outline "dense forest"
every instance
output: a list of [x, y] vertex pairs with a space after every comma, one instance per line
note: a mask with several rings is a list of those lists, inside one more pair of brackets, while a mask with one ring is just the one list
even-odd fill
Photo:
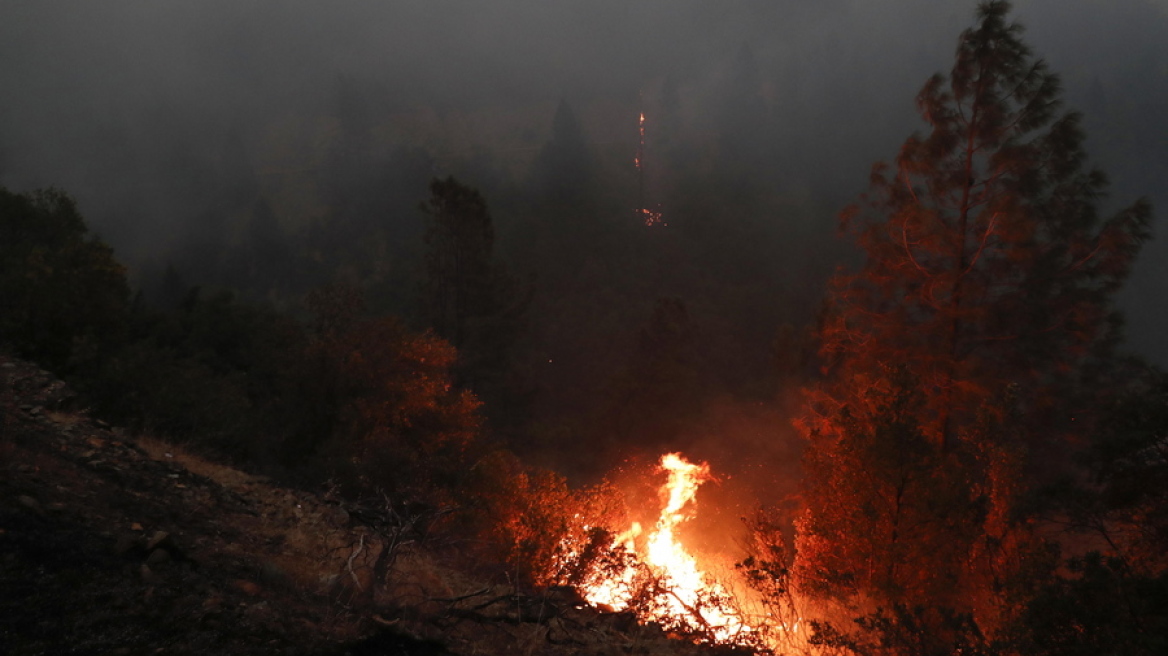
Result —
[[[1031, 41], [1008, 2], [990, 0], [958, 12], [957, 30], [921, 33], [913, 66], [917, 115], [891, 77], [860, 84], [844, 71], [829, 85], [790, 66], [775, 76], [776, 49], [739, 41], [712, 72], [691, 67], [626, 82], [619, 101], [596, 100], [583, 86], [552, 100], [514, 82], [515, 104], [467, 103], [475, 88], [437, 91], [424, 109], [408, 105], [417, 82], [408, 75], [330, 75], [314, 106], [268, 116], [258, 96], [223, 114], [153, 100], [140, 133], [109, 107], [75, 149], [50, 157], [21, 137], [24, 104], [0, 114], [0, 347], [64, 377], [94, 416], [307, 490], [434, 515], [438, 529], [468, 540], [467, 558], [489, 575], [516, 577], [526, 586], [593, 586], [604, 571], [632, 589], [620, 604], [693, 640], [776, 654], [1161, 654], [1168, 648], [1168, 391], [1157, 296], [1168, 290], [1151, 201], [1168, 173], [1162, 109], [1168, 106], [1168, 50], [1155, 38], [1168, 16], [1150, 4], [1131, 3], [1107, 19], [1137, 29], [1123, 79], [1102, 77], [1072, 56], [1066, 78]], [[721, 559], [743, 592], [715, 586], [670, 612], [671, 578], [646, 563], [644, 539], [624, 531], [633, 521], [652, 525], [660, 472], [718, 481], [702, 488], [702, 515], [680, 534], [693, 550]], [[242, 27], [217, 46], [220, 67], [267, 56]], [[66, 156], [76, 168], [108, 169], [137, 183], [93, 174], [74, 197], [72, 172], [46, 182], [43, 162]], [[1039, 38], [1056, 8], [1034, 1], [1018, 8]], [[879, 98], [863, 126], [848, 123], [853, 96]], [[814, 3], [788, 3], [792, 21], [830, 20]], [[908, 3], [904, 9], [950, 28], [952, 19]], [[1126, 342], [1124, 312], [1134, 308], [1137, 338]], [[658, 464], [671, 451], [705, 466]], [[840, 51], [830, 51], [830, 69], [849, 65]]]

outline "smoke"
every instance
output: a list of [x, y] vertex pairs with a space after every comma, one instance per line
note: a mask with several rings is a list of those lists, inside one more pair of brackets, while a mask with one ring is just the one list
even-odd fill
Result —
[[[300, 1], [165, 3], [74, 1], [8, 4], [0, 22], [0, 183], [16, 189], [53, 185], [74, 193], [91, 224], [141, 273], [194, 251], [246, 240], [254, 209], [252, 199], [264, 199], [283, 231], [294, 235], [337, 218], [337, 184], [326, 173], [355, 133], [366, 150], [367, 187], [383, 182], [390, 190], [373, 207], [401, 254], [420, 231], [415, 208], [426, 192], [414, 183], [433, 174], [456, 173], [481, 186], [496, 207], [505, 253], [523, 252], [522, 202], [514, 200], [552, 134], [552, 117], [562, 101], [572, 108], [597, 165], [630, 174], [596, 181], [632, 209], [637, 112], [647, 106], [649, 188], [681, 224], [722, 221], [728, 204], [749, 223], [753, 255], [711, 228], [703, 267], [780, 287], [773, 297], [800, 309], [741, 314], [756, 345], [781, 322], [809, 319], [824, 278], [845, 255], [831, 240], [837, 210], [864, 188], [871, 163], [893, 157], [904, 138], [920, 126], [912, 100], [928, 75], [949, 68], [957, 33], [972, 23], [974, 3], [766, 0], [730, 3], [696, 0], [597, 0], [551, 3], [534, 0], [402, 0], [337, 4]], [[1163, 1], [1029, 0], [1017, 3], [1016, 18], [1028, 27], [1027, 40], [1063, 77], [1069, 106], [1085, 111], [1091, 155], [1113, 177], [1116, 207], [1144, 193], [1168, 208], [1163, 182], [1168, 172], [1168, 147], [1162, 122], [1168, 106], [1168, 14]], [[1134, 350], [1168, 364], [1168, 315], [1157, 300], [1168, 295], [1168, 240], [1150, 246], [1123, 298]], [[652, 175], [671, 166], [722, 186], [723, 197], [652, 186]], [[694, 298], [701, 281], [678, 273], [657, 291]], [[694, 315], [712, 318], [726, 308], [698, 300]], [[348, 111], [340, 100], [345, 86], [353, 90]]]

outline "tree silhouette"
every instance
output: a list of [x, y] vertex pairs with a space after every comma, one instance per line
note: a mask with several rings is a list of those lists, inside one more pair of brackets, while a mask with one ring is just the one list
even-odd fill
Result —
[[435, 331], [459, 349], [465, 344], [470, 320], [491, 312], [494, 307], [492, 253], [494, 241], [494, 227], [485, 201], [477, 190], [463, 185], [451, 176], [444, 180], [434, 179], [430, 186], [432, 196], [421, 209], [430, 219], [426, 240], [428, 249], [426, 262], [427, 276], [425, 295], [426, 313]]
[[486, 202], [477, 190], [448, 177], [431, 181], [431, 199], [421, 209], [430, 218], [427, 232], [426, 275], [423, 285], [423, 310], [431, 328], [458, 350], [458, 358], [455, 370], [457, 382], [470, 385], [494, 407], [505, 408], [516, 400], [511, 398], [515, 381], [509, 380], [511, 350], [522, 327], [531, 292], [517, 284], [493, 255], [494, 227]]
[[594, 167], [579, 120], [566, 101], [561, 100], [553, 117], [551, 137], [541, 150], [533, 164], [532, 171], [532, 185], [540, 202], [557, 207], [570, 208], [585, 202], [591, 197]]
[[867, 259], [860, 273], [835, 277], [821, 335], [826, 366], [839, 370], [866, 371], [909, 360], [927, 392], [925, 432], [944, 448], [976, 414], [983, 400], [1015, 383], [1030, 391], [1027, 410], [1048, 419], [1058, 392], [1069, 392], [1115, 342], [1117, 323], [1111, 302], [1148, 234], [1150, 207], [1142, 200], [1101, 223], [1098, 206], [1107, 193], [1103, 173], [1084, 169], [1083, 137], [1076, 112], [1059, 115], [1059, 79], [1019, 40], [1021, 26], [1006, 23], [1007, 2], [982, 3], [977, 27], [962, 34], [952, 75], [932, 77], [918, 96], [918, 107], [930, 131], [907, 139], [893, 166], [876, 165], [869, 194], [842, 216], [842, 226], [865, 250]]
[[1006, 595], [1027, 567], [1038, 569], [1037, 542], [1016, 514], [1024, 468], [1038, 462], [1039, 445], [1060, 444], [1090, 418], [1091, 401], [1119, 333], [1112, 300], [1147, 235], [1151, 209], [1143, 200], [1102, 221], [1098, 207], [1107, 187], [1103, 174], [1086, 168], [1078, 114], [1059, 114], [1059, 81], [1020, 39], [1021, 27], [1006, 21], [1009, 3], [996, 0], [980, 4], [977, 25], [961, 34], [951, 75], [930, 78], [917, 98], [928, 131], [908, 138], [893, 165], [875, 166], [868, 195], [842, 215], [842, 226], [862, 247], [867, 259], [858, 273], [835, 276], [819, 333], [826, 380], [812, 392], [802, 423], [810, 442], [797, 568], [809, 593], [873, 613], [860, 626], [889, 635], [929, 635], [951, 646], [970, 636], [950, 611], [969, 612], [993, 594]]

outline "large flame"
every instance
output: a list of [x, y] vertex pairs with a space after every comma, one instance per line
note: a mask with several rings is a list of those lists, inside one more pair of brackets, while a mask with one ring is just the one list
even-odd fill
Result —
[[[695, 464], [687, 461], [680, 454], [672, 453], [662, 456], [660, 469], [668, 473], [668, 480], [660, 490], [665, 504], [652, 532], [642, 541], [642, 527], [636, 523], [613, 541], [613, 548], [632, 556], [615, 569], [608, 568], [592, 573], [581, 587], [582, 594], [589, 603], [618, 610], [634, 609], [645, 620], [689, 630], [714, 642], [736, 642], [755, 631], [743, 621], [741, 609], [735, 607], [734, 598], [724, 586], [703, 572], [695, 559], [678, 540], [677, 530], [690, 516], [684, 509], [692, 504], [699, 486], [711, 478], [708, 463]], [[647, 587], [644, 580], [647, 569], [652, 583]]]

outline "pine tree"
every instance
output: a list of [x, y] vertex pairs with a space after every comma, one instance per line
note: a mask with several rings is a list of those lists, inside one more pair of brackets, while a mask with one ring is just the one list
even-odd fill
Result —
[[469, 325], [474, 317], [490, 313], [494, 309], [492, 252], [494, 240], [494, 229], [486, 202], [477, 190], [463, 185], [451, 176], [444, 180], [436, 179], [430, 183], [431, 198], [421, 209], [430, 219], [426, 240], [428, 248], [426, 264], [427, 276], [425, 295], [426, 312], [434, 330], [457, 348], [463, 348]]
[[426, 275], [423, 291], [424, 311], [432, 329], [458, 349], [458, 362], [455, 370], [457, 382], [468, 385], [501, 412], [516, 403], [510, 388], [519, 384], [509, 380], [512, 349], [522, 329], [527, 306], [531, 298], [530, 289], [517, 283], [493, 254], [494, 228], [487, 204], [479, 191], [449, 177], [444, 180], [436, 179], [431, 182], [432, 197], [421, 209], [430, 219], [427, 233]]
[[980, 5], [978, 25], [962, 34], [950, 77], [934, 76], [918, 95], [918, 106], [930, 132], [907, 139], [893, 166], [876, 165], [865, 200], [843, 213], [842, 226], [865, 250], [868, 259], [860, 273], [835, 277], [821, 335], [826, 366], [845, 372], [874, 371], [889, 364], [910, 362], [927, 395], [926, 434], [944, 448], [975, 415], [984, 401], [1014, 383], [1029, 391], [1027, 412], [1047, 422], [1061, 423], [1053, 406], [1059, 397], [1066, 398], [1116, 342], [1118, 322], [1111, 301], [1148, 234], [1150, 207], [1142, 200], [1102, 222], [1097, 207], [1106, 194], [1106, 178], [1098, 171], [1084, 169], [1083, 134], [1078, 113], [1059, 114], [1059, 81], [1020, 39], [1021, 26], [1006, 23], [1009, 3], [997, 0]]
[[1059, 81], [1020, 39], [1021, 27], [1007, 22], [1009, 3], [997, 0], [980, 4], [977, 25], [961, 34], [951, 74], [930, 78], [916, 100], [929, 132], [908, 138], [893, 164], [874, 167], [869, 194], [842, 215], [842, 225], [867, 254], [860, 272], [835, 276], [819, 333], [826, 380], [813, 391], [802, 423], [810, 442], [796, 568], [806, 592], [871, 614], [859, 625], [887, 640], [924, 640], [949, 654], [977, 631], [959, 617], [979, 607], [984, 621], [994, 595], [1007, 595], [1020, 572], [1041, 562], [1039, 543], [1015, 518], [1023, 471], [1042, 444], [1062, 444], [1089, 418], [1090, 400], [1110, 359], [1120, 326], [1111, 301], [1148, 234], [1150, 207], [1142, 200], [1103, 221], [1098, 208], [1107, 187], [1102, 173], [1086, 169], [1079, 115], [1060, 112]]
[[579, 119], [566, 101], [561, 100], [553, 117], [551, 137], [541, 150], [533, 163], [531, 175], [531, 183], [541, 203], [562, 209], [569, 209], [588, 202], [593, 191], [594, 166]]

